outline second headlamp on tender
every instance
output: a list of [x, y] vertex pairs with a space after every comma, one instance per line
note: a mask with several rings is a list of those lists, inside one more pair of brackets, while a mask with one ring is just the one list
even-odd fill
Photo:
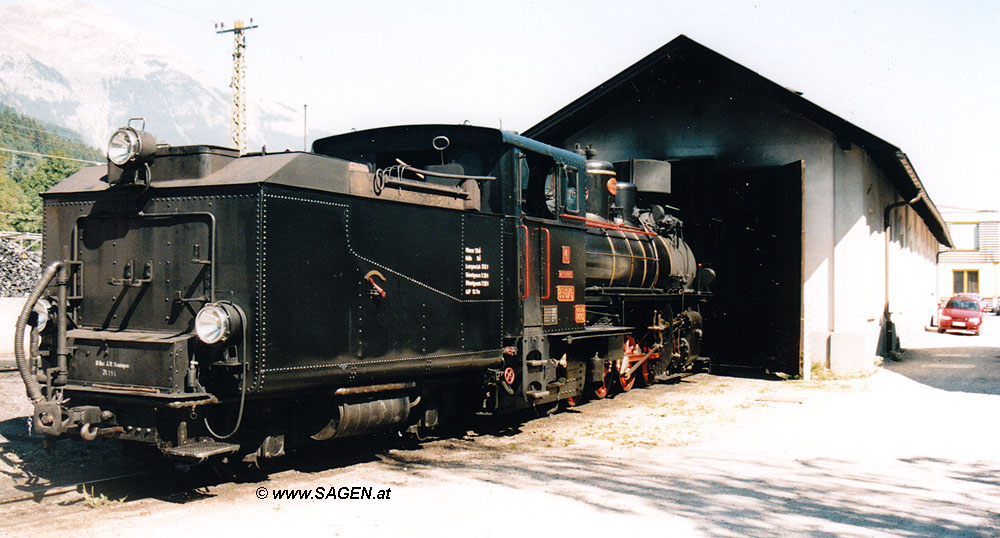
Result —
[[243, 330], [242, 315], [237, 306], [227, 302], [207, 303], [197, 314], [195, 320], [195, 332], [201, 342], [212, 345], [228, 341], [239, 336]]

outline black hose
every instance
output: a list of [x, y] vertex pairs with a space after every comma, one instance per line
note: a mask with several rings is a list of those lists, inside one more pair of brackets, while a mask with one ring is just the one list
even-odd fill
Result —
[[26, 357], [23, 347], [25, 328], [37, 301], [64, 264], [62, 261], [55, 261], [46, 267], [39, 281], [28, 297], [16, 323], [15, 334], [15, 360], [22, 379], [25, 385], [28, 398], [34, 403], [44, 400], [40, 384], [32, 372], [28, 357]]
[[204, 417], [204, 424], [208, 432], [215, 437], [219, 439], [228, 439], [237, 433], [241, 425], [244, 414], [247, 390], [248, 363], [247, 356], [247, 322], [246, 317], [242, 309], [237, 307], [236, 310], [241, 319], [242, 337], [243, 367], [241, 393], [238, 415], [235, 426], [231, 432], [223, 436], [221, 436], [212, 429], [208, 421], [208, 417]]
[[220, 435], [213, 430], [208, 421], [208, 417], [204, 417], [204, 424], [207, 430], [210, 434], [218, 439], [228, 439], [238, 432], [241, 425], [245, 407], [245, 402], [247, 390], [247, 377], [248, 373], [246, 357], [243, 357], [243, 368], [241, 394], [238, 415], [234, 428], [227, 435]]

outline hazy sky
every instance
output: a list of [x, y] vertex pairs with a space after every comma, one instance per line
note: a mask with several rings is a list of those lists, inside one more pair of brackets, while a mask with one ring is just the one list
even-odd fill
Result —
[[212, 24], [252, 18], [260, 27], [247, 33], [248, 97], [268, 97], [298, 108], [308, 103], [309, 127], [331, 133], [390, 124], [429, 122], [478, 124], [522, 131], [682, 33], [781, 85], [803, 92], [804, 97], [899, 147], [908, 154], [936, 204], [1000, 209], [1000, 176], [992, 164], [1000, 142], [1000, 1], [769, 1], [488, 1], [350, 1], [269, 2], [246, 0], [84, 0], [94, 2], [180, 48], [223, 86], [228, 85], [231, 69], [232, 34], [217, 35]]

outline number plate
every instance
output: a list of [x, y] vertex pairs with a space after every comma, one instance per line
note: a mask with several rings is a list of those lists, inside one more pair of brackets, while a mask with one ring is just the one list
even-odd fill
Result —
[[573, 302], [575, 299], [575, 290], [574, 286], [557, 286], [557, 302]]

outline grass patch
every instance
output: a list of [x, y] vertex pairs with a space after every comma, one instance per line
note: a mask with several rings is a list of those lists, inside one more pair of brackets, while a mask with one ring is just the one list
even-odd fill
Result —
[[84, 488], [84, 503], [88, 508], [95, 509], [107, 506], [119, 504], [123, 503], [127, 497], [123, 497], [119, 499], [113, 499], [109, 498], [104, 494], [95, 495], [94, 489], [92, 487], [90, 492], [87, 492]]

